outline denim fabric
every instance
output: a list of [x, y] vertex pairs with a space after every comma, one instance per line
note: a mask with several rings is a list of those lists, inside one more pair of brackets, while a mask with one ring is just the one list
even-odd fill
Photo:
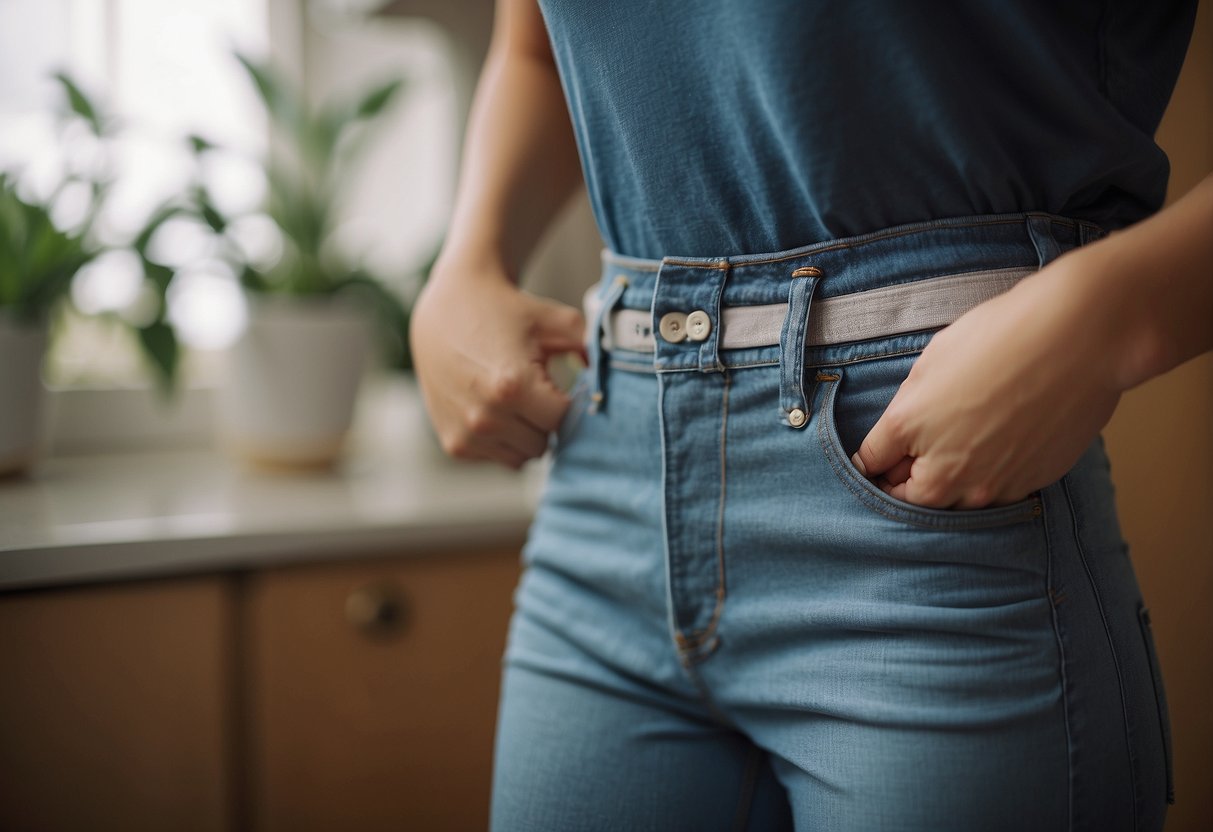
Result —
[[1192, 33], [1197, 0], [966, 0], [847, 0], [717, 0], [695, 3], [646, 0], [540, 0], [566, 97], [595, 216], [608, 247], [638, 257], [772, 251], [926, 219], [963, 215], [1039, 210], [1081, 217], [1111, 228], [1132, 224], [1162, 206], [1170, 167], [1154, 138]]
[[[1097, 439], [1065, 477], [1014, 505], [966, 511], [928, 509], [893, 499], [862, 477], [848, 460], [933, 334], [926, 332], [828, 346], [721, 350], [716, 339], [722, 306], [796, 301], [794, 270], [820, 269], [813, 300], [954, 273], [1042, 264], [1100, 234], [1093, 226], [1038, 214], [962, 218], [904, 227], [770, 255], [653, 261], [607, 257], [601, 291], [616, 287], [620, 307], [651, 310], [654, 327], [665, 312], [704, 310], [714, 327], [704, 340], [658, 341], [656, 354], [605, 352], [584, 372], [553, 444], [553, 468], [527, 543], [506, 655], [496, 753], [492, 821], [495, 830], [1040, 830], [1161, 830], [1170, 786], [1165, 704], [1145, 609], [1118, 525], [1106, 456]], [[809, 417], [800, 428], [788, 423], [781, 397], [790, 366], [797, 365]], [[600, 377], [599, 412], [588, 407]]]

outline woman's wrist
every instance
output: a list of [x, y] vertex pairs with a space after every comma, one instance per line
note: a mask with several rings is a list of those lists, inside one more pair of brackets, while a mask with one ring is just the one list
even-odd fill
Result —
[[473, 243], [468, 241], [445, 245], [431, 269], [430, 283], [476, 283], [485, 281], [506, 282], [517, 285], [517, 271], [508, 267], [505, 254], [501, 247], [485, 243]]
[[1107, 373], [1111, 383], [1120, 391], [1128, 390], [1213, 347], [1213, 176], [1209, 177], [1178, 201], [1152, 217], [1062, 257], [1044, 271], [1058, 269], [1077, 338], [1083, 340], [1088, 332], [1105, 353], [1093, 369]]
[[1066, 348], [1073, 350], [1085, 371], [1096, 375], [1108, 389], [1124, 392], [1165, 370], [1167, 352], [1157, 311], [1142, 299], [1143, 286], [1136, 282], [1133, 264], [1124, 258], [1116, 235], [1068, 254], [1049, 265], [1058, 280], [1058, 301], [1064, 308], [1073, 336]]

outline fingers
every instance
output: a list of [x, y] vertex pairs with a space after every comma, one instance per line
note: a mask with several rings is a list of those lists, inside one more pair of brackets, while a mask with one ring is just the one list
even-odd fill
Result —
[[897, 425], [892, 403], [864, 439], [859, 449], [852, 457], [851, 461], [864, 476], [870, 479], [874, 479], [900, 464], [909, 454], [910, 449]]
[[433, 424], [445, 451], [456, 458], [493, 461], [516, 468], [547, 451], [549, 433], [559, 426], [570, 400], [553, 382], [547, 371], [547, 359], [562, 352], [584, 353], [585, 321], [579, 309], [522, 292], [509, 280], [478, 282], [473, 293], [453, 279], [432, 282], [418, 301], [417, 322], [411, 333], [418, 378]]
[[913, 465], [913, 456], [905, 456], [895, 465], [876, 478], [876, 482], [886, 493], [894, 486], [904, 484], [906, 480], [910, 478], [910, 472]]
[[527, 298], [533, 306], [534, 333], [539, 345], [547, 355], [562, 352], [584, 352], [584, 347], [586, 324], [583, 314], [574, 307], [544, 298], [531, 297]]
[[[545, 434], [557, 428], [568, 405], [568, 397], [558, 389], [548, 376], [545, 368], [535, 363], [528, 363], [520, 367], [503, 369], [491, 376], [479, 379], [474, 383], [474, 394], [480, 403], [479, 407], [501, 416], [506, 415], [523, 420], [534, 429]], [[475, 429], [474, 422], [487, 415], [475, 410], [469, 414], [469, 428]], [[505, 424], [500, 419], [493, 424]]]
[[555, 386], [543, 367], [532, 365], [529, 372], [524, 394], [514, 402], [515, 410], [519, 417], [535, 428], [546, 433], [554, 430], [558, 427], [569, 405], [569, 397]]
[[521, 366], [480, 373], [471, 379], [470, 388], [458, 412], [445, 421], [444, 449], [456, 458], [495, 461], [517, 468], [530, 459], [542, 456], [548, 446], [548, 434], [557, 428], [569, 404], [569, 398], [555, 387], [542, 366], [529, 362]]
[[509, 375], [505, 380], [499, 378], [488, 384], [490, 392], [474, 397], [458, 419], [450, 421], [443, 445], [449, 454], [458, 458], [490, 460], [517, 467], [527, 460], [541, 456], [548, 447], [548, 434], [558, 426], [569, 403], [567, 396], [557, 390], [542, 372]]
[[[1016, 493], [1001, 494], [988, 484], [977, 483], [960, 489], [956, 482], [941, 481], [939, 477], [932, 477], [927, 470], [909, 473], [903, 480], [897, 480], [889, 476], [882, 477], [879, 482], [881, 489], [894, 498], [917, 505], [933, 508], [943, 508], [963, 510], [978, 509], [1017, 502], [1026, 495]], [[911, 460], [912, 465], [921, 469], [926, 467], [921, 460]], [[904, 466], [900, 464], [891, 470], [900, 472]]]
[[474, 423], [474, 429], [470, 429], [452, 444], [451, 454], [460, 459], [489, 461], [501, 463], [515, 469], [519, 468], [529, 460], [541, 456], [547, 449], [547, 434], [536, 429], [518, 418], [506, 416], [500, 419], [484, 418]]
[[953, 507], [955, 500], [943, 494], [938, 486], [933, 483], [926, 483], [920, 478], [916, 478], [912, 475], [903, 482], [886, 486], [882, 485], [882, 489], [895, 498], [912, 504], [929, 508], [946, 508]]

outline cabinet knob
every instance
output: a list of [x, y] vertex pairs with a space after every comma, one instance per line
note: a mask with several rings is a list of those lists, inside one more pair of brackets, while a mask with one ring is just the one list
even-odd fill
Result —
[[345, 603], [345, 613], [348, 621], [361, 632], [373, 637], [384, 637], [396, 635], [402, 632], [407, 618], [407, 604], [403, 591], [395, 583], [379, 582], [365, 585], [354, 590], [348, 596]]

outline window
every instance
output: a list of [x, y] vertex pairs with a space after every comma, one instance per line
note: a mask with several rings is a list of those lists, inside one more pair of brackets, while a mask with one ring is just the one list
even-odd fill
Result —
[[[258, 57], [285, 53], [299, 59], [287, 68], [304, 80], [309, 94], [321, 100], [395, 69], [408, 78], [408, 92], [380, 126], [363, 168], [351, 183], [339, 240], [379, 274], [402, 281], [426, 259], [440, 240], [453, 196], [460, 115], [454, 68], [445, 38], [435, 27], [418, 22], [328, 14], [307, 18], [302, 5], [253, 0], [6, 0], [0, 8], [0, 169], [20, 171], [25, 188], [46, 195], [68, 167], [103, 161], [80, 137], [62, 136], [54, 112], [60, 93], [49, 74], [64, 68], [122, 122], [123, 130], [106, 156], [116, 183], [99, 231], [106, 241], [120, 243], [166, 197], [187, 184], [193, 162], [183, 137], [196, 132], [231, 151], [209, 160], [203, 173], [221, 208], [238, 214], [255, 209], [265, 195], [257, 158], [267, 149], [266, 123], [254, 92], [230, 52], [235, 47]], [[168, 311], [188, 352], [182, 368], [186, 383], [213, 383], [220, 369], [214, 353], [239, 335], [245, 307], [235, 279], [209, 251], [207, 232], [184, 221], [171, 221], [154, 239], [154, 256], [179, 270], [170, 293]], [[124, 328], [93, 318], [70, 314], [48, 361], [47, 376], [52, 385], [113, 387], [147, 384], [133, 340]], [[132, 257], [114, 252], [80, 273], [73, 287], [73, 301], [84, 314], [108, 311], [136, 319], [142, 313], [141, 280]], [[242, 246], [263, 261], [277, 256], [273, 224], [253, 216], [237, 227]], [[55, 212], [68, 225], [82, 209], [84, 195], [65, 192]]]

